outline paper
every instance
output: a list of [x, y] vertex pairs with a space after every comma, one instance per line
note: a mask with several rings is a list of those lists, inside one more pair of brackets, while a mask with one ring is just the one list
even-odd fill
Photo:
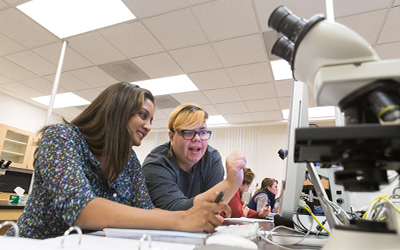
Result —
[[130, 229], [106, 228], [104, 229], [106, 237], [128, 238], [131, 239], [139, 239], [144, 235], [142, 234], [147, 234], [151, 235], [152, 240], [159, 241], [179, 243], [185, 244], [198, 245], [203, 245], [208, 234], [204, 233], [192, 233], [179, 231], [157, 230]]
[[[0, 236], [0, 244], [2, 249], [25, 250], [52, 250], [56, 249], [69, 250], [108, 250], [112, 249], [125, 250], [135, 250], [139, 248], [139, 240], [115, 238], [97, 236], [87, 235], [82, 235], [81, 244], [78, 244], [80, 235], [76, 234], [72, 234], [67, 236], [64, 241], [63, 247], [61, 247], [62, 236], [60, 237], [43, 240], [39, 240], [14, 237], [8, 237]], [[149, 243], [146, 239], [141, 246], [141, 250], [191, 250], [195, 249], [196, 245], [151, 241], [151, 248], [149, 248]]]
[[269, 219], [262, 219], [250, 218], [243, 217], [239, 218], [224, 218], [224, 221], [233, 222], [250, 222], [248, 223], [254, 222], [269, 223], [273, 222]]

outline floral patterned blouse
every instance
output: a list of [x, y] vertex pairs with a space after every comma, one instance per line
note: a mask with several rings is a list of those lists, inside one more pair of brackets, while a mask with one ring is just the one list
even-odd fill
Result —
[[[149, 209], [154, 209], [147, 189], [138, 158], [133, 150], [123, 171], [115, 181], [102, 183], [98, 174], [102, 170], [99, 162], [89, 149], [84, 137], [76, 126], [68, 124], [66, 125], [54, 125], [48, 128], [43, 135], [39, 146], [38, 157], [35, 164], [35, 174], [32, 193], [30, 195], [23, 213], [18, 220], [19, 234], [22, 237], [43, 239], [51, 237], [61, 236], [75, 221], [83, 208], [94, 198], [100, 197], [123, 204], [140, 208]], [[14, 230], [10, 229], [6, 235], [14, 235]]]

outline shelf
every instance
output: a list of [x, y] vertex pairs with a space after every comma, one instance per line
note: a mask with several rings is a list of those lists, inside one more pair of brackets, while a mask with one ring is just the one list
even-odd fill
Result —
[[21, 153], [12, 152], [12, 151], [3, 150], [0, 152], [4, 153], [17, 156], [25, 156], [25, 154]]
[[6, 142], [22, 145], [26, 145], [28, 144], [20, 141], [13, 140], [6, 138], [5, 137], [5, 142]]

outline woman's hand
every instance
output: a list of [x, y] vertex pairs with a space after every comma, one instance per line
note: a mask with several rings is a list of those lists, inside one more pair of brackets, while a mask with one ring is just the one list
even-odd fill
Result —
[[258, 214], [258, 217], [261, 218], [265, 219], [267, 215], [271, 212], [271, 207], [266, 205], [268, 204], [266, 203], [264, 203], [263, 207], [261, 209]]
[[214, 201], [218, 194], [216, 192], [215, 195], [210, 196], [207, 200], [202, 201], [194, 205], [193, 207], [186, 211], [183, 211], [180, 215], [181, 217], [177, 219], [178, 228], [177, 230], [194, 232], [195, 231], [203, 231], [209, 233], [214, 232], [216, 227], [221, 225], [223, 221], [222, 217], [220, 216], [220, 212], [225, 212], [226, 216], [230, 218], [231, 210], [227, 204], [223, 202], [215, 203]]
[[243, 179], [243, 169], [246, 165], [247, 163], [246, 158], [243, 152], [239, 151], [235, 151], [229, 155], [226, 159], [227, 180], [231, 183], [231, 185], [237, 186], [237, 190], [239, 188], [242, 183]]

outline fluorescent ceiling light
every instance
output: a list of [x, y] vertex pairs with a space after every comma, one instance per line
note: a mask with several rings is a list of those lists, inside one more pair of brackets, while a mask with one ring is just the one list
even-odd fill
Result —
[[115, 24], [134, 19], [136, 18], [121, 0], [33, 0], [16, 7], [51, 32], [60, 38], [68, 37]]
[[[330, 117], [334, 118], [335, 116], [335, 107], [333, 106], [323, 106], [321, 107], [313, 107], [308, 109], [308, 117], [311, 118], [315, 118]], [[287, 110], [282, 110], [283, 117], [287, 120], [289, 116], [289, 109], [285, 109]]]
[[209, 116], [209, 117], [206, 123], [208, 124], [206, 125], [219, 124], [223, 124], [228, 123], [222, 115], [217, 115], [213, 116]]
[[[90, 102], [70, 92], [66, 93], [58, 94], [55, 97], [53, 108], [62, 108], [74, 106], [88, 105]], [[31, 100], [38, 102], [44, 105], [49, 106], [50, 102], [50, 95], [46, 96], [38, 97], [35, 98], [31, 98]]]
[[276, 80], [291, 79], [293, 78], [292, 71], [290, 65], [287, 61], [283, 60], [279, 60], [275, 61], [270, 61], [275, 81]]
[[136, 82], [131, 82], [131, 84], [135, 84], [143, 88], [150, 90], [154, 96], [161, 95], [171, 94], [176, 93], [180, 93], [200, 90], [196, 86], [190, 79], [187, 75], [179, 75], [177, 76], [167, 77], [161, 78], [142, 81]]

